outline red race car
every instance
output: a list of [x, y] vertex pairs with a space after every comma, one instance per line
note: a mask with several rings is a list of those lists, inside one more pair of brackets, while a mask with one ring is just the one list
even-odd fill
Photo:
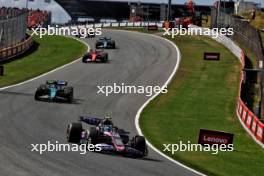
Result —
[[104, 63], [108, 62], [108, 53], [105, 52], [100, 50], [90, 50], [90, 52], [89, 52], [83, 56], [82, 60], [84, 63], [93, 62], [100, 62]]

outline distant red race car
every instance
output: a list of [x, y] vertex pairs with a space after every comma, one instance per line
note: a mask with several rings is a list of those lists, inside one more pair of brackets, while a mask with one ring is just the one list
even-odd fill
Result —
[[89, 52], [83, 56], [82, 60], [84, 63], [93, 62], [100, 62], [104, 63], [108, 62], [108, 53], [105, 52], [100, 50], [90, 50], [90, 52]]

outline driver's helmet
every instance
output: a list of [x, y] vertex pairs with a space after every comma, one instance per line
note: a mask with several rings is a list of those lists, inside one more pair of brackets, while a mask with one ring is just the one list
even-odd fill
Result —
[[104, 121], [103, 119], [103, 124], [106, 125], [113, 125], [112, 121], [110, 117], [105, 117]]
[[55, 84], [51, 84], [50, 83], [49, 88], [55, 88], [56, 87]]
[[109, 132], [113, 131], [112, 130], [112, 126], [110, 125], [106, 125], [108, 126], [104, 126], [104, 131]]

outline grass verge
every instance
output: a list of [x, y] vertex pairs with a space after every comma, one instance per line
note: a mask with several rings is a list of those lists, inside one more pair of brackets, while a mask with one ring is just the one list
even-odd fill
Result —
[[61, 36], [45, 36], [42, 38], [34, 37], [34, 44], [33, 49], [14, 61], [4, 64], [5, 71], [5, 75], [0, 77], [0, 87], [1, 87], [21, 82], [37, 76], [61, 66], [81, 57], [81, 56], [86, 50], [86, 46], [82, 43], [72, 39]]
[[[162, 144], [179, 144], [179, 140], [185, 143], [189, 141], [194, 144], [197, 144], [199, 129], [201, 128], [226, 131], [235, 134], [234, 139], [234, 152], [220, 152], [214, 155], [209, 152], [177, 152], [173, 155], [169, 152], [164, 153], [175, 159], [191, 167], [209, 175], [228, 176], [258, 176], [263, 175], [264, 171], [264, 150], [254, 142], [242, 127], [238, 120], [235, 112], [238, 93], [241, 66], [237, 58], [227, 49], [223, 46], [208, 38], [203, 37], [181, 36], [177, 36], [174, 41], [178, 46], [182, 55], [182, 60], [178, 72], [168, 88], [169, 92], [159, 96], [146, 107], [142, 113], [140, 120], [140, 125], [144, 134], [153, 145], [161, 151], [164, 149]], [[221, 61], [203, 61], [203, 51], [212, 51], [221, 53]]]

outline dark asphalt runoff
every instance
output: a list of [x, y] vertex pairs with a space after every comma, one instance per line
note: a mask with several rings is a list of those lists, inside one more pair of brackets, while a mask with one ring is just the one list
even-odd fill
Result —
[[[131, 136], [136, 135], [136, 130], [134, 120], [137, 111], [140, 107], [148, 98], [147, 96], [131, 94], [122, 94], [106, 96], [102, 94], [97, 94], [98, 89], [97, 86], [118, 84], [125, 83], [125, 85], [163, 85], [173, 71], [177, 59], [177, 52], [173, 45], [162, 39], [138, 33], [115, 31], [104, 31], [103, 35], [112, 37], [116, 42], [117, 49], [113, 50], [106, 50], [109, 54], [110, 62], [105, 64], [85, 64], [79, 61], [52, 73], [40, 78], [22, 85], [0, 91], [0, 176], [114, 176], [190, 176], [195, 174], [177, 165], [150, 149], [148, 158], [142, 159], [134, 159], [92, 152], [88, 152], [84, 155], [79, 154], [79, 152], [49, 152], [41, 155], [37, 152], [31, 152], [31, 144], [47, 144], [49, 140], [52, 142], [67, 143], [65, 138], [67, 125], [72, 122], [76, 121], [79, 115], [86, 115], [103, 117], [106, 116], [111, 116], [115, 124], [119, 127], [129, 131]], [[68, 81], [74, 88], [74, 96], [75, 100], [73, 104], [41, 102], [34, 100], [34, 94], [37, 87], [48, 79], [58, 79]], [[84, 39], [93, 49], [96, 38]]]

